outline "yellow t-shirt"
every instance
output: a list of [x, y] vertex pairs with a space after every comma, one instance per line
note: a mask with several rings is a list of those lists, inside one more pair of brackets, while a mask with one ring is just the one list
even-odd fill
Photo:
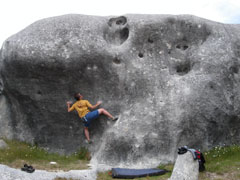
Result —
[[88, 108], [93, 106], [88, 102], [90, 101], [84, 100], [79, 100], [73, 104], [70, 109], [70, 111], [74, 110], [75, 109], [78, 113], [80, 117], [81, 118], [85, 116], [89, 111], [90, 113], [90, 110]]

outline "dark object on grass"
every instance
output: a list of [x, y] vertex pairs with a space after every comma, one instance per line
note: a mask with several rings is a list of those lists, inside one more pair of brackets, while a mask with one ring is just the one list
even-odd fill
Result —
[[206, 162], [204, 157], [202, 153], [200, 151], [200, 160], [198, 160], [199, 162], [199, 171], [201, 172], [205, 171], [205, 168], [204, 163]]
[[31, 165], [29, 166], [26, 164], [25, 163], [23, 168], [21, 168], [21, 170], [29, 173], [33, 173], [35, 170]]
[[155, 169], [132, 169], [116, 168], [112, 168], [112, 177], [115, 178], [134, 179], [133, 178], [141, 177], [152, 176], [162, 175], [168, 172], [167, 170]]

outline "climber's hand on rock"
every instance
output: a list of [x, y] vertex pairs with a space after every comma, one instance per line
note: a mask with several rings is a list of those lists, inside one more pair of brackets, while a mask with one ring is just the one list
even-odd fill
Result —
[[73, 102], [69, 101], [68, 100], [67, 105], [71, 105], [72, 103]]

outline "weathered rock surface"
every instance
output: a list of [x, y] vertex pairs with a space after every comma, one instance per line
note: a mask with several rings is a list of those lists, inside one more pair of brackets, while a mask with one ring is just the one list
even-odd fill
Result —
[[198, 180], [199, 170], [199, 165], [198, 160], [194, 160], [192, 154], [188, 151], [187, 153], [180, 155], [178, 155], [176, 160], [172, 174], [170, 179], [168, 180]]
[[10, 167], [4, 165], [0, 165], [0, 168], [1, 180], [53, 180], [57, 178], [66, 179], [71, 179], [90, 180], [94, 180], [97, 178], [97, 174], [96, 170], [73, 170], [66, 172], [50, 172], [43, 170], [35, 170], [34, 173], [28, 173], [19, 169], [10, 168]]
[[174, 161], [177, 147], [185, 145], [198, 149], [207, 149], [216, 145], [238, 143], [240, 139], [240, 124], [239, 120], [240, 108], [240, 79], [239, 72], [240, 50], [240, 26], [222, 24], [192, 16], [150, 15], [127, 15], [119, 17], [103, 17], [76, 15], [67, 15], [39, 20], [20, 32], [7, 39], [2, 46], [1, 55], [2, 94], [0, 124], [0, 135], [36, 143], [53, 151], [68, 153], [73, 152], [84, 145], [83, 127], [76, 113], [67, 113], [66, 106], [66, 101], [70, 99], [75, 92], [80, 92], [93, 104], [99, 100], [103, 101], [103, 107], [115, 115], [119, 115], [120, 119], [115, 123], [107, 121], [105, 117], [96, 120], [90, 130], [94, 143], [89, 148], [93, 154], [92, 163], [105, 164], [112, 166], [122, 166], [153, 167], [161, 162]]

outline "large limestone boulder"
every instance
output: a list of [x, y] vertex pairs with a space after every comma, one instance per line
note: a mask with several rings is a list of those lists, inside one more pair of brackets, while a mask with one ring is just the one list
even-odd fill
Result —
[[239, 119], [240, 103], [240, 79], [239, 72], [240, 50], [240, 26], [223, 24], [192, 16], [184, 15], [180, 16], [164, 15], [127, 15], [119, 17], [102, 17], [78, 15], [65, 15], [44, 19], [36, 22], [25, 29], [9, 38], [4, 42], [1, 52], [2, 97], [1, 112], [5, 116], [0, 116], [1, 130], [0, 135], [18, 139], [34, 143], [53, 151], [64, 153], [70, 153], [85, 145], [83, 133], [83, 127], [76, 113], [68, 113], [66, 109], [66, 101], [71, 99], [75, 92], [81, 92], [85, 98], [94, 104], [99, 100], [103, 101], [102, 106], [114, 115], [118, 115], [120, 119], [115, 123], [108, 121], [104, 116], [94, 122], [90, 130], [94, 143], [88, 147], [92, 154], [92, 163], [105, 164], [113, 166], [122, 166], [153, 167], [162, 162], [174, 162], [177, 147], [185, 145], [198, 149], [208, 149], [216, 145], [225, 144], [240, 143], [240, 124]]

